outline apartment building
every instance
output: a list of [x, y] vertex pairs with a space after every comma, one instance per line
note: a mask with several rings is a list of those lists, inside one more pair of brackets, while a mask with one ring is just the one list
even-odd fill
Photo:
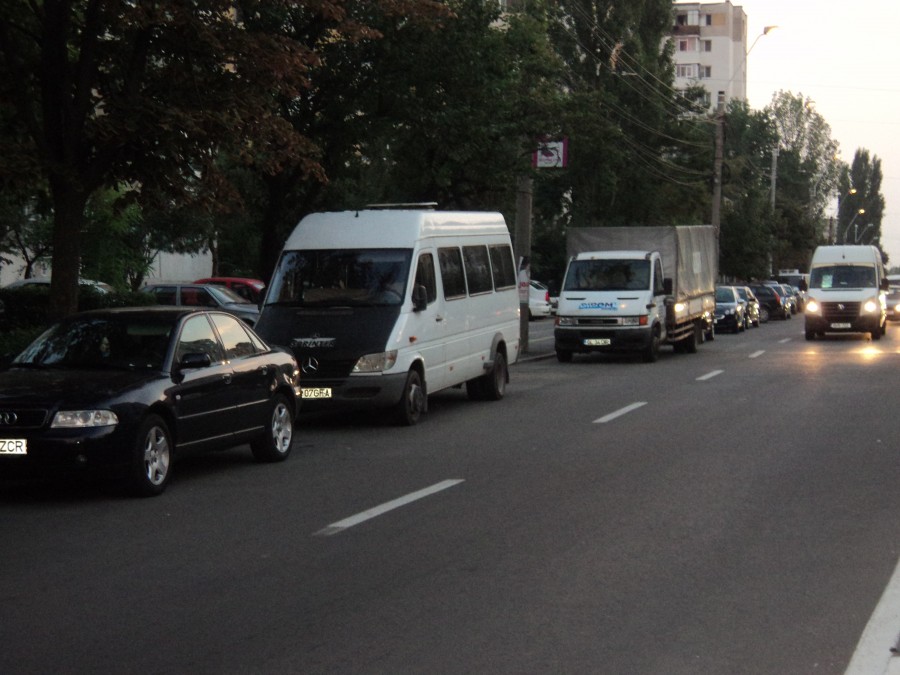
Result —
[[732, 99], [746, 99], [747, 81], [747, 18], [743, 8], [728, 1], [714, 3], [678, 2], [673, 4], [675, 19], [671, 39], [674, 43], [675, 87], [680, 90], [699, 84], [706, 92], [705, 102], [710, 108], [716, 104], [718, 92], [724, 92], [726, 102]]

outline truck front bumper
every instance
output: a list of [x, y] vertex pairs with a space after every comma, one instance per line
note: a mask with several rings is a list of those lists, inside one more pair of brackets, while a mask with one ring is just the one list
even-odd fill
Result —
[[558, 327], [554, 329], [555, 350], [576, 353], [583, 353], [597, 351], [639, 351], [648, 347], [651, 341], [651, 329], [646, 326], [631, 328], [619, 328], [589, 329], [581, 327], [562, 328]]

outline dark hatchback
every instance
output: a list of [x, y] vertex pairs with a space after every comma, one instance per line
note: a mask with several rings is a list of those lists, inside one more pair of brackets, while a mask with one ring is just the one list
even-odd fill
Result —
[[783, 292], [776, 288], [769, 285], [753, 284], [750, 287], [760, 304], [760, 318], [763, 323], [767, 322], [770, 318], [785, 319], [791, 318], [791, 309], [782, 296]]
[[146, 497], [162, 493], [169, 481], [176, 453], [220, 449], [248, 442], [256, 460], [266, 462], [282, 461], [290, 454], [299, 374], [294, 357], [282, 350], [270, 347], [240, 320], [222, 311], [168, 307], [107, 309], [77, 314], [48, 329], [0, 372], [0, 477], [8, 478], [73, 472], [96, 473], [123, 483], [132, 493]]
[[728, 330], [735, 333], [745, 330], [746, 325], [744, 313], [746, 308], [734, 286], [720, 286], [715, 288], [715, 331]]

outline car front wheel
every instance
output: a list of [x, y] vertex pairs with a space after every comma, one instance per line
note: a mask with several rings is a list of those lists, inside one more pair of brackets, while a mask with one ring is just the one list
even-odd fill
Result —
[[129, 483], [130, 491], [138, 496], [157, 496], [165, 490], [170, 478], [173, 446], [170, 432], [164, 420], [157, 415], [149, 415], [139, 427], [132, 455], [131, 473]]
[[291, 452], [294, 420], [293, 408], [287, 398], [282, 394], [276, 394], [272, 401], [271, 414], [264, 434], [250, 442], [251, 450], [255, 459], [261, 462], [276, 462], [285, 460]]

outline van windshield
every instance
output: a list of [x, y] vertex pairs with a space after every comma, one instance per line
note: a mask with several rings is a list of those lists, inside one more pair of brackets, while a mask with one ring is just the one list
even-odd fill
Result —
[[650, 288], [650, 262], [646, 260], [619, 260], [605, 259], [603, 260], [573, 260], [570, 264], [568, 272], [566, 276], [564, 290], [569, 291], [604, 291], [645, 290]]
[[876, 288], [876, 271], [873, 266], [853, 265], [827, 265], [813, 268], [810, 273], [809, 288], [814, 289], [853, 288]]
[[412, 249], [333, 249], [319, 250], [285, 251], [273, 276], [272, 287], [267, 296], [267, 304], [283, 304], [295, 306], [315, 306], [319, 307], [352, 306], [401, 305], [404, 299], [412, 254]]

